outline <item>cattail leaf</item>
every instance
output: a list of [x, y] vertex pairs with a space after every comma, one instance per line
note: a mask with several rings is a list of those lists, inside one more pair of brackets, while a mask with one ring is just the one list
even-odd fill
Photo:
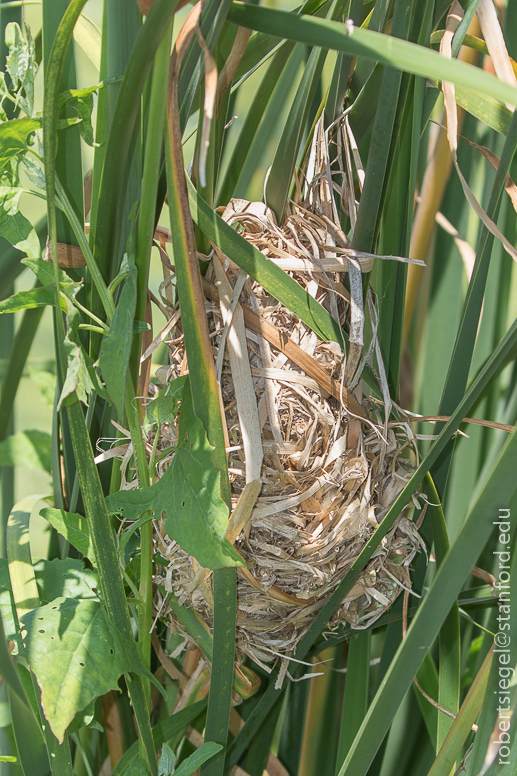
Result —
[[137, 288], [137, 274], [134, 264], [130, 269], [113, 316], [108, 334], [102, 343], [99, 361], [99, 367], [106, 386], [106, 390], [117, 411], [118, 417], [121, 423], [124, 416], [124, 406], [127, 375], [131, 350], [133, 330], [133, 320], [135, 312]]

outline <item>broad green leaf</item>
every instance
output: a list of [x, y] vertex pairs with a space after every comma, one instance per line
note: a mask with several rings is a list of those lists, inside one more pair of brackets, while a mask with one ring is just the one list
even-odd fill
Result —
[[512, 112], [504, 105], [493, 98], [492, 96], [462, 86], [455, 88], [455, 97], [457, 104], [501, 134], [507, 135], [509, 129], [512, 116]]
[[48, 406], [53, 406], [56, 386], [56, 377], [53, 373], [42, 370], [35, 369], [34, 367], [28, 366], [28, 371], [29, 377], [38, 387], [43, 399]]
[[25, 615], [23, 619], [22, 635], [24, 646], [22, 654], [35, 674], [42, 693], [41, 699], [45, 715], [56, 738], [62, 742], [67, 728], [77, 712], [82, 711], [93, 699], [118, 688], [118, 678], [124, 673], [147, 674], [137, 655], [134, 643], [125, 638], [114, 626], [106, 615], [105, 607], [96, 601], [85, 601], [57, 598], [52, 602]]
[[166, 744], [164, 744], [159, 761], [158, 766], [158, 776], [169, 776], [174, 773], [176, 758], [171, 748]]
[[123, 422], [127, 374], [132, 343], [134, 311], [135, 313], [137, 287], [136, 283], [137, 273], [135, 267], [131, 266], [114, 313], [110, 326], [109, 332], [102, 342], [99, 360], [99, 365], [107, 392], [117, 411], [119, 421]]
[[90, 536], [86, 519], [80, 515], [68, 513], [63, 510], [51, 508], [45, 508], [40, 511], [40, 515], [45, 519], [73, 546], [83, 555], [87, 557], [91, 561], [93, 565], [97, 565], [94, 551]]
[[51, 458], [52, 442], [50, 433], [37, 430], [27, 430], [12, 435], [0, 443], [0, 466], [24, 466], [41, 469], [51, 474]]
[[[54, 286], [54, 273], [53, 264], [38, 257], [38, 258], [23, 258], [21, 263], [30, 268], [40, 282], [42, 286]], [[69, 296], [75, 296], [78, 292], [82, 284], [74, 281], [68, 276], [64, 270], [58, 268], [58, 276], [62, 290], [66, 288]]]
[[30, 143], [30, 137], [41, 125], [38, 120], [26, 118], [15, 119], [0, 124], [0, 170], [4, 169], [11, 159], [18, 155], [25, 153]]
[[[33, 566], [40, 599], [44, 604], [48, 603], [58, 597], [65, 597], [71, 599], [91, 599], [98, 600], [98, 595], [95, 591], [99, 585], [97, 573], [85, 568], [81, 560], [68, 558], [63, 560], [57, 559], [50, 561], [42, 559], [35, 562]], [[19, 648], [19, 634], [17, 630], [15, 606], [12, 591], [8, 560], [0, 557], [0, 612], [4, 626], [6, 640], [12, 640]]]
[[166, 423], [173, 424], [178, 411], [179, 404], [187, 377], [188, 376], [184, 375], [177, 378], [159, 391], [153, 399], [148, 403], [146, 411], [146, 420], [151, 423], [157, 423], [159, 427]]
[[[67, 729], [67, 734], [69, 735], [89, 725], [94, 721], [95, 714], [96, 698], [85, 708], [77, 713]], [[100, 732], [104, 732], [102, 726], [97, 726], [98, 722], [93, 724]]]
[[81, 13], [74, 28], [74, 40], [88, 57], [96, 69], [100, 72], [101, 48], [101, 33], [97, 26], [87, 17]]
[[68, 599], [87, 600], [91, 599], [98, 600], [99, 581], [97, 572], [84, 567], [83, 561], [79, 559], [67, 558], [63, 559], [57, 558], [51, 561], [44, 559], [37, 560], [33, 563], [41, 604], [47, 604], [57, 598], [63, 597]]
[[21, 194], [26, 190], [20, 187], [12, 187], [0, 186], [0, 236], [4, 237], [12, 246], [27, 254], [29, 258], [40, 258], [41, 250], [38, 235], [29, 220], [20, 212], [18, 204]]
[[173, 461], [161, 479], [155, 485], [130, 491], [120, 491], [109, 496], [106, 500], [109, 509], [122, 512], [127, 519], [136, 521], [145, 511], [152, 510], [158, 518], [165, 512], [165, 528], [168, 534], [187, 552], [195, 557], [203, 567], [214, 569], [229, 566], [243, 565], [242, 559], [225, 537], [228, 520], [228, 508], [220, 495], [220, 472], [214, 468], [212, 461], [212, 448], [207, 439], [203, 425], [192, 409], [191, 399], [183, 395], [178, 434], [178, 445]]
[[0, 301], [0, 314], [5, 313], [12, 313], [20, 310], [33, 308], [50, 305], [55, 305], [56, 301], [56, 293], [54, 288], [47, 286], [34, 288], [27, 291], [19, 292], [4, 300]]
[[190, 776], [206, 761], [222, 750], [222, 746], [213, 742], [205, 742], [199, 749], [182, 762], [174, 772], [174, 776]]

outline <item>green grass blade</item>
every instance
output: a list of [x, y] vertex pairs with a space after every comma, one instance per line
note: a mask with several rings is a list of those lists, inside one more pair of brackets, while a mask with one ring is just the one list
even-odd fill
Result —
[[395, 68], [427, 78], [450, 81], [470, 89], [474, 81], [478, 91], [488, 94], [504, 103], [516, 104], [517, 100], [517, 89], [474, 67], [455, 60], [448, 60], [437, 53], [418, 45], [365, 29], [355, 28], [350, 35], [345, 25], [336, 22], [307, 17], [276, 10], [234, 2], [228, 18], [236, 24], [271, 34], [280, 35], [288, 39], [300, 41], [309, 45], [332, 49], [356, 56], [362, 56]]
[[371, 641], [371, 631], [368, 630], [355, 636], [350, 640], [347, 664], [347, 671], [340, 727], [340, 731], [336, 767], [336, 773], [339, 772], [352, 743], [360, 727], [363, 718], [367, 712], [370, 669]]
[[116, 274], [121, 256], [113, 254], [117, 244], [129, 170], [127, 158], [140, 109], [140, 98], [159, 43], [175, 10], [177, 3], [169, 0], [156, 0], [149, 15], [140, 30], [124, 73], [114, 113], [111, 120], [109, 136], [107, 140], [106, 151], [97, 211], [94, 254], [105, 281]]
[[280, 714], [282, 709], [280, 704], [277, 704], [257, 732], [249, 748], [244, 767], [245, 771], [251, 776], [263, 776], [264, 771], [267, 771], [267, 766], [270, 750]]
[[[41, 729], [40, 722], [14, 692], [9, 687], [8, 694], [9, 706], [12, 722], [14, 737], [16, 742], [20, 764], [23, 769], [23, 776], [48, 776], [51, 772], [48, 755]], [[27, 747], [27, 742], [31, 743]]]
[[287, 689], [287, 696], [283, 723], [278, 751], [278, 758], [287, 769], [289, 773], [298, 773], [303, 740], [300, 733], [304, 728], [310, 684], [307, 680], [302, 682], [290, 683]]
[[452, 725], [448, 734], [429, 773], [429, 776], [449, 776], [456, 760], [460, 757], [463, 746], [477, 718], [485, 700], [490, 671], [493, 661], [493, 650], [491, 650], [485, 659], [481, 668], [470, 688], [458, 714]]
[[[57, 153], [55, 159], [56, 173], [63, 183], [69, 200], [80, 223], [84, 233], [84, 211], [82, 165], [81, 156], [81, 139], [79, 127], [74, 126], [59, 134]], [[60, 22], [68, 7], [68, 0], [45, 0], [42, 4], [43, 56], [45, 79], [47, 75], [47, 71], [51, 55], [51, 50]], [[75, 68], [75, 60], [73, 47], [67, 47], [66, 53], [62, 66], [62, 72], [56, 86], [60, 91], [77, 88]], [[56, 217], [57, 241], [65, 244], [78, 245], [77, 239], [67, 219], [61, 212], [57, 210]], [[74, 115], [72, 110], [69, 115]]]
[[[210, 680], [210, 690], [205, 735], [205, 740], [226, 746], [231, 702], [234, 664], [237, 590], [236, 572], [233, 568], [216, 570], [213, 578], [214, 600], [214, 638], [213, 643], [214, 657]], [[225, 759], [225, 747], [201, 767], [201, 776], [222, 776]]]
[[[263, 78], [260, 86], [255, 95], [251, 106], [248, 111], [236, 144], [226, 170], [225, 176], [219, 187], [216, 198], [217, 203], [226, 205], [233, 194], [238, 181], [265, 111], [271, 99], [279, 78], [284, 69], [295, 44], [284, 43], [274, 55]], [[268, 129], [264, 125], [263, 130]]]
[[[281, 136], [267, 182], [265, 192], [266, 202], [276, 215], [278, 223], [282, 223], [295, 165], [309, 116], [309, 112], [319, 83], [327, 52], [314, 49], [310, 55]], [[338, 3], [340, 9], [342, 4]]]
[[79, 18], [74, 31], [74, 39], [77, 44], [89, 58], [96, 70], [100, 71], [101, 51], [101, 34], [98, 28], [89, 18], [82, 14]]
[[[461, 648], [460, 637], [459, 606], [455, 601], [440, 631], [439, 642], [439, 680], [438, 703], [453, 714], [457, 714], [459, 710], [461, 677], [460, 652]], [[450, 548], [449, 539], [445, 519], [438, 494], [428, 474], [428, 491], [430, 498], [430, 505], [436, 561], [438, 569]], [[452, 725], [453, 719], [442, 713], [438, 713], [437, 750], [441, 747]]]
[[[184, 731], [191, 722], [206, 708], [207, 700], [205, 699], [190, 705], [161, 721], [152, 728], [153, 739], [155, 748], [158, 749], [165, 743]], [[117, 765], [113, 772], [115, 776], [122, 774], [129, 763], [136, 755], [138, 751], [138, 742], [135, 742], [125, 753]]]
[[[509, 595], [511, 591], [509, 587], [517, 574], [517, 558], [515, 532], [517, 522], [515, 518], [517, 502], [515, 495], [509, 506], [509, 515], [499, 515], [499, 521], [508, 520], [509, 531], [504, 530], [504, 526], [500, 524], [496, 528], [498, 539], [510, 535], [511, 543], [506, 545], [499, 541], [495, 543], [499, 551], [509, 551], [511, 560], [509, 574], [510, 582], [501, 581], [503, 566], [508, 564], [498, 559], [494, 567], [499, 586], [499, 597], [498, 602], [502, 604], [497, 617], [493, 617], [493, 630], [497, 632], [495, 642], [491, 642], [490, 646], [494, 646], [494, 659], [490, 673], [486, 692], [478, 722], [479, 727], [474, 743], [467, 771], [467, 776], [477, 776], [483, 769], [488, 751], [492, 742], [506, 738], [503, 734], [511, 731], [511, 726], [507, 731], [503, 730], [510, 722], [509, 705], [515, 709], [515, 695], [512, 701], [504, 691], [512, 684], [508, 675], [512, 673], [509, 667], [515, 667], [517, 626], [508, 609]], [[501, 751], [496, 759], [508, 761], [509, 757], [502, 757]], [[515, 746], [515, 738], [510, 741], [513, 750]], [[504, 772], [506, 766], [500, 766], [500, 771]]]
[[468, 574], [493, 530], [492, 522], [486, 519], [487, 514], [498, 515], [498, 508], [505, 507], [515, 491], [516, 483], [511, 473], [515, 468], [517, 457], [517, 432], [513, 432], [508, 439], [490, 475], [484, 483], [457, 538], [443, 562], [429, 591], [424, 599], [388, 672], [381, 688], [374, 699], [340, 772], [342, 776], [349, 770], [357, 776], [364, 776], [387, 729], [394, 710], [400, 703], [425, 655], [437, 634]]
[[[209, 335], [194, 235], [189, 208], [181, 138], [180, 122], [177, 107], [177, 97], [174, 92], [170, 96], [168, 119], [169, 141], [166, 145], [169, 204], [173, 249], [178, 293], [184, 330], [194, 411], [203, 423], [209, 441], [213, 447], [212, 459], [214, 468], [220, 472], [220, 496], [230, 508], [231, 496], [225, 448], [225, 444], [212, 349]], [[236, 599], [236, 577], [234, 569], [219, 569], [213, 573], [214, 597], [214, 657], [211, 674], [212, 691], [210, 695], [205, 740], [225, 745], [226, 741], [233, 680], [233, 658], [235, 645]], [[222, 773], [224, 758], [224, 750], [202, 766], [202, 773], [211, 776]]]

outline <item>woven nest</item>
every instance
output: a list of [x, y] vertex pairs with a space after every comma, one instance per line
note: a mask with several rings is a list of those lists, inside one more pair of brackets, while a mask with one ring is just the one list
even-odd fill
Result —
[[[317, 613], [337, 587], [411, 476], [412, 467], [404, 453], [414, 443], [408, 424], [389, 419], [391, 403], [362, 399], [362, 346], [351, 345], [347, 359], [337, 343], [327, 343], [215, 248], [205, 282], [206, 306], [227, 431], [227, 445], [233, 509], [227, 534], [244, 559], [248, 568], [238, 570], [237, 650], [262, 664], [291, 653]], [[371, 262], [372, 256], [354, 254], [335, 214], [330, 184], [336, 189], [335, 176], [328, 178], [328, 147], [320, 125], [313, 145], [311, 183], [298, 195], [282, 228], [265, 204], [232, 200], [222, 217], [271, 261], [278, 264], [343, 325], [353, 318], [353, 297], [343, 283], [343, 273]], [[414, 524], [401, 514], [336, 612], [330, 628], [343, 621], [358, 629], [369, 627], [411, 583], [407, 567], [423, 544]], [[213, 617], [212, 574], [167, 537], [159, 520], [155, 522], [155, 544], [170, 566], [156, 582], [175, 592], [183, 606], [193, 607], [210, 628]], [[171, 308], [170, 365], [157, 373], [163, 384], [185, 372], [186, 364], [179, 308]], [[183, 633], [157, 587], [155, 598], [156, 610]], [[175, 441], [177, 428], [165, 426], [157, 448], [169, 448]], [[346, 175], [341, 171], [341, 199], [350, 201]], [[172, 456], [161, 462], [161, 476], [172, 460]]]

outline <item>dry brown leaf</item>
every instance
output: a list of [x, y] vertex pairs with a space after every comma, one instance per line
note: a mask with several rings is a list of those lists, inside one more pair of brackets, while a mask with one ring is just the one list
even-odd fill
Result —
[[230, 53], [224, 64], [218, 79], [216, 103], [218, 112], [223, 94], [231, 84], [244, 53], [252, 30], [243, 27], [239, 27]]
[[[476, 12], [480, 25], [488, 50], [493, 62], [496, 75], [500, 80], [513, 86], [517, 86], [517, 81], [507, 49], [493, 0], [479, 0]], [[513, 111], [515, 107], [507, 103], [508, 109]]]
[[[472, 146], [478, 149], [483, 156], [488, 160], [493, 169], [497, 171], [500, 161], [499, 157], [489, 149], [484, 146], [475, 143], [462, 136], [460, 136]], [[511, 200], [514, 208], [517, 213], [517, 187], [508, 173], [505, 180], [505, 189]]]
[[204, 115], [202, 129], [202, 133], [199, 150], [198, 170], [201, 187], [206, 187], [206, 166], [207, 156], [210, 138], [210, 129], [216, 102], [218, 75], [216, 63], [208, 47], [198, 24], [196, 28], [196, 32], [198, 40], [204, 55], [205, 74], [204, 97]]
[[[517, 262], [517, 251], [479, 204], [467, 183], [460, 169], [457, 159], [458, 129], [457, 109], [456, 104], [454, 83], [443, 81], [442, 87], [447, 118], [447, 135], [453, 161], [465, 195], [469, 203], [488, 230], [500, 240], [508, 254]], [[446, 30], [440, 44], [440, 54], [450, 59], [452, 55], [452, 40], [463, 16], [463, 9], [456, 0], [455, 0], [447, 17]]]

